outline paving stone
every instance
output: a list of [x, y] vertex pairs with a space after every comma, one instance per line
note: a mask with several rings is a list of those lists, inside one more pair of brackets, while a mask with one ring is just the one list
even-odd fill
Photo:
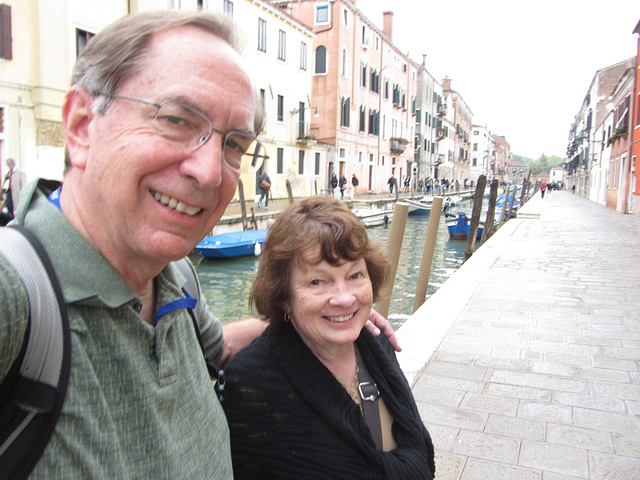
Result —
[[539, 441], [545, 440], [545, 432], [546, 422], [525, 419], [521, 418], [491, 414], [486, 424], [485, 432], [495, 434], [517, 438]]
[[465, 392], [471, 391], [472, 392], [479, 392], [484, 391], [485, 383], [480, 381], [474, 381], [447, 377], [439, 375], [431, 375], [427, 373], [422, 373], [415, 385], [416, 389], [422, 386], [422, 385], [453, 389]]
[[591, 395], [562, 392], [554, 392], [552, 395], [552, 403], [568, 406], [572, 406], [611, 412], [626, 413], [626, 404], [621, 400], [605, 397]]
[[437, 451], [443, 451], [450, 452], [454, 442], [460, 430], [459, 428], [440, 425], [432, 423], [424, 422], [427, 429], [432, 439], [434, 446]]
[[552, 394], [547, 390], [527, 387], [499, 384], [488, 384], [484, 392], [491, 395], [506, 396], [521, 399], [542, 401], [541, 402], [550, 400]]
[[542, 421], [566, 424], [571, 424], [572, 420], [572, 408], [564, 406], [549, 404], [550, 403], [531, 402], [521, 401], [519, 409], [518, 416], [524, 418], [534, 419]]
[[453, 453], [465, 455], [470, 457], [479, 458], [496, 461], [507, 464], [516, 465], [520, 444], [520, 440], [512, 438], [493, 435], [481, 432], [475, 432], [462, 430], [456, 439], [452, 448]]
[[518, 464], [522, 466], [533, 468], [537, 468], [567, 475], [571, 475], [579, 477], [587, 477], [588, 473], [588, 467], [587, 450], [580, 449], [548, 443], [535, 442], [524, 440], [522, 446], [521, 452]]
[[482, 367], [467, 365], [462, 365], [454, 363], [434, 361], [435, 362], [430, 362], [425, 371], [426, 372], [433, 375], [440, 375], [460, 379], [481, 381], [484, 379], [487, 369]]
[[444, 452], [440, 452], [436, 451], [435, 459], [436, 467], [436, 480], [460, 480], [464, 466], [467, 460], [465, 456], [460, 456]]
[[491, 462], [471, 458], [467, 463], [462, 476], [460, 480], [478, 480], [497, 479], [520, 480], [541, 480], [541, 470], [523, 468], [501, 463]]
[[497, 396], [492, 396], [485, 393], [483, 394], [468, 392], [464, 397], [460, 405], [462, 408], [504, 415], [515, 416], [518, 409], [519, 401], [516, 399]]
[[582, 392], [587, 389], [583, 381], [553, 377], [545, 375], [496, 370], [491, 375], [489, 381], [493, 383], [500, 383], [523, 386], [527, 386], [552, 390], [576, 392]]
[[637, 457], [640, 450], [640, 437], [636, 436], [618, 436], [614, 437], [614, 442], [617, 453], [628, 456], [633, 456]]
[[553, 443], [607, 453], [615, 453], [612, 436], [610, 433], [586, 428], [579, 428], [565, 425], [547, 424], [547, 441]]
[[488, 413], [470, 411], [459, 408], [424, 403], [417, 398], [417, 404], [419, 412], [423, 422], [448, 426], [476, 431], [482, 431], [486, 423], [488, 417]]
[[589, 453], [589, 466], [592, 480], [638, 480], [640, 469], [640, 458], [636, 457], [634, 458], [630, 457], [609, 455], [596, 452]]
[[417, 384], [413, 389], [414, 396], [425, 402], [453, 406], [459, 406], [465, 395], [464, 391], [445, 388], [441, 388], [431, 385], [427, 385], [423, 382]]
[[576, 426], [625, 435], [638, 434], [640, 431], [640, 418], [624, 414], [614, 413], [582, 408], [574, 408], [573, 413], [573, 419]]

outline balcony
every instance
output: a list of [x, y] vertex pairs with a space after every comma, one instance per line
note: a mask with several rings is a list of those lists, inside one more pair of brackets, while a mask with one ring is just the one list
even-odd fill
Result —
[[407, 139], [396, 137], [392, 137], [390, 140], [390, 150], [392, 154], [397, 154], [399, 155], [405, 152], [406, 146], [410, 143]]
[[436, 141], [438, 141], [442, 140], [446, 137], [446, 133], [444, 129], [442, 128], [438, 128], [436, 131]]
[[443, 103], [438, 103], [437, 108], [437, 114], [438, 116], [442, 116], [446, 115], [447, 111], [447, 105]]

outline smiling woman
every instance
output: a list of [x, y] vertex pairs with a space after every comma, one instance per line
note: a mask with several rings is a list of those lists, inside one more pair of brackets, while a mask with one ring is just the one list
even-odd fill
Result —
[[397, 363], [393, 349], [385, 338], [375, 338], [363, 327], [388, 274], [388, 266], [379, 247], [370, 241], [363, 223], [338, 200], [328, 196], [316, 196], [294, 203], [281, 213], [269, 230], [260, 261], [259, 271], [251, 293], [251, 300], [262, 318], [270, 323], [264, 334], [235, 356], [227, 368], [223, 405], [230, 427], [235, 478], [318, 478], [345, 479], [360, 478], [431, 479], [435, 471], [433, 445], [419, 415], [410, 389]]

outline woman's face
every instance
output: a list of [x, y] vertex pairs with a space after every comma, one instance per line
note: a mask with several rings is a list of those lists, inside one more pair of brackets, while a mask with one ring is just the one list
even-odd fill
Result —
[[365, 260], [347, 261], [335, 266], [324, 260], [317, 264], [307, 262], [318, 257], [319, 247], [304, 255], [302, 264], [296, 261], [292, 262], [290, 281], [290, 299], [289, 310], [292, 324], [307, 346], [317, 355], [318, 351], [330, 351], [336, 347], [353, 343], [358, 337], [370, 314], [373, 298], [372, 284], [368, 274]]

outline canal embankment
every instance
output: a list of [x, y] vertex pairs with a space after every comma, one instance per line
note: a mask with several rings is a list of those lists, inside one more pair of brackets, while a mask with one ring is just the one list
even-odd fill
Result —
[[537, 195], [521, 208], [517, 217], [507, 222], [396, 331], [404, 350], [397, 356], [410, 382], [423, 419], [433, 437], [437, 456], [437, 478], [442, 479], [637, 479], [640, 466], [640, 252], [636, 243], [640, 235], [640, 219], [623, 215], [568, 192], [556, 191], [542, 199]]

